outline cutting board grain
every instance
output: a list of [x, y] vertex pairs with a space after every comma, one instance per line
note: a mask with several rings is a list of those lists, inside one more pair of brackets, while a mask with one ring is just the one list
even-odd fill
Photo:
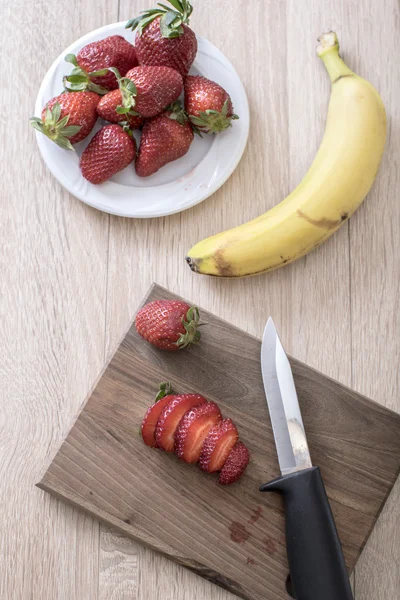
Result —
[[[274, 600], [287, 598], [285, 582], [288, 571], [285, 552], [284, 515], [279, 496], [258, 493], [259, 485], [277, 476], [279, 470], [260, 372], [260, 341], [207, 312], [201, 311], [205, 323], [201, 344], [184, 353], [168, 353], [159, 351], [142, 340], [132, 325], [100, 378], [84, 408], [39, 485], [43, 489], [76, 505], [202, 576], [248, 600]], [[343, 546], [347, 567], [352, 570], [398, 474], [400, 465], [400, 416], [291, 358], [296, 385], [313, 460], [321, 468]], [[215, 477], [203, 473], [195, 466], [185, 465], [175, 457], [144, 446], [138, 433], [140, 422], [161, 381], [171, 381], [175, 390], [199, 392], [218, 402], [225, 416], [232, 417], [237, 424], [242, 438], [251, 451], [252, 460], [242, 481], [230, 487], [219, 487]], [[156, 284], [143, 301], [176, 297]]]

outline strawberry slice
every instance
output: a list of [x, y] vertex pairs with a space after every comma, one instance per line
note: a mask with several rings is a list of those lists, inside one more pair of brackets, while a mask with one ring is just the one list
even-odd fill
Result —
[[162, 411], [158, 419], [155, 431], [155, 438], [158, 446], [168, 452], [174, 451], [174, 436], [177, 428], [182, 418], [188, 410], [196, 406], [207, 402], [203, 396], [196, 394], [181, 394], [174, 396]]
[[157, 447], [157, 443], [155, 437], [155, 431], [158, 420], [160, 415], [163, 410], [176, 395], [169, 394], [156, 401], [147, 411], [142, 422], [141, 429], [141, 433], [145, 444], [152, 447]]
[[240, 441], [238, 441], [231, 451], [222, 468], [219, 477], [219, 483], [222, 485], [228, 485], [238, 481], [244, 472], [250, 460], [250, 453], [246, 446]]
[[208, 472], [213, 472], [218, 471], [222, 468], [232, 449], [238, 441], [238, 430], [230, 418], [221, 421], [210, 430], [203, 444], [200, 456], [199, 463], [201, 469]]
[[175, 433], [175, 452], [179, 458], [188, 463], [194, 463], [198, 461], [203, 443], [209, 432], [222, 418], [221, 411], [215, 402], [207, 402], [191, 409], [184, 415]]

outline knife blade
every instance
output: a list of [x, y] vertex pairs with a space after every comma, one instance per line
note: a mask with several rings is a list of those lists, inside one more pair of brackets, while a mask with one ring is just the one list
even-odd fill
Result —
[[353, 600], [349, 579], [339, 538], [319, 468], [312, 464], [291, 367], [275, 327], [273, 320], [269, 318], [264, 331], [261, 352], [261, 370], [280, 468], [282, 476], [260, 487], [260, 492], [273, 491], [281, 493], [284, 501], [286, 522], [286, 540], [288, 560], [292, 586], [297, 600]]
[[291, 368], [271, 317], [266, 324], [263, 339], [261, 353], [261, 364], [262, 374], [277, 451], [282, 475], [308, 468], [312, 466], [306, 437]]

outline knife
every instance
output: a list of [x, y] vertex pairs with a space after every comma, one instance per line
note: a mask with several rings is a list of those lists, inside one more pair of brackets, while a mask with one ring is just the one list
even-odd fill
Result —
[[354, 600], [339, 538], [319, 468], [312, 465], [291, 368], [271, 317], [266, 325], [263, 337], [261, 352], [261, 362], [262, 374], [278, 457], [282, 476], [260, 487], [261, 492], [274, 491], [281, 493], [284, 501], [286, 521], [286, 543], [291, 582], [297, 600]]

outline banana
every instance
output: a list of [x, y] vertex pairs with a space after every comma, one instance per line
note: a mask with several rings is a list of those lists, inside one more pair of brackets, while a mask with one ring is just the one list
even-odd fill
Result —
[[348, 68], [339, 55], [339, 43], [335, 33], [330, 32], [320, 36], [317, 51], [325, 66], [331, 81], [331, 94], [324, 137], [313, 163], [301, 183], [280, 203], [259, 217], [240, 226], [208, 238], [196, 244], [189, 252], [186, 259], [191, 269], [197, 273], [226, 277], [240, 277], [272, 270], [292, 262], [309, 252], [328, 238], [350, 217], [364, 199], [371, 187], [377, 174], [386, 139], [386, 117], [383, 103], [378, 93], [369, 82], [358, 76]]

